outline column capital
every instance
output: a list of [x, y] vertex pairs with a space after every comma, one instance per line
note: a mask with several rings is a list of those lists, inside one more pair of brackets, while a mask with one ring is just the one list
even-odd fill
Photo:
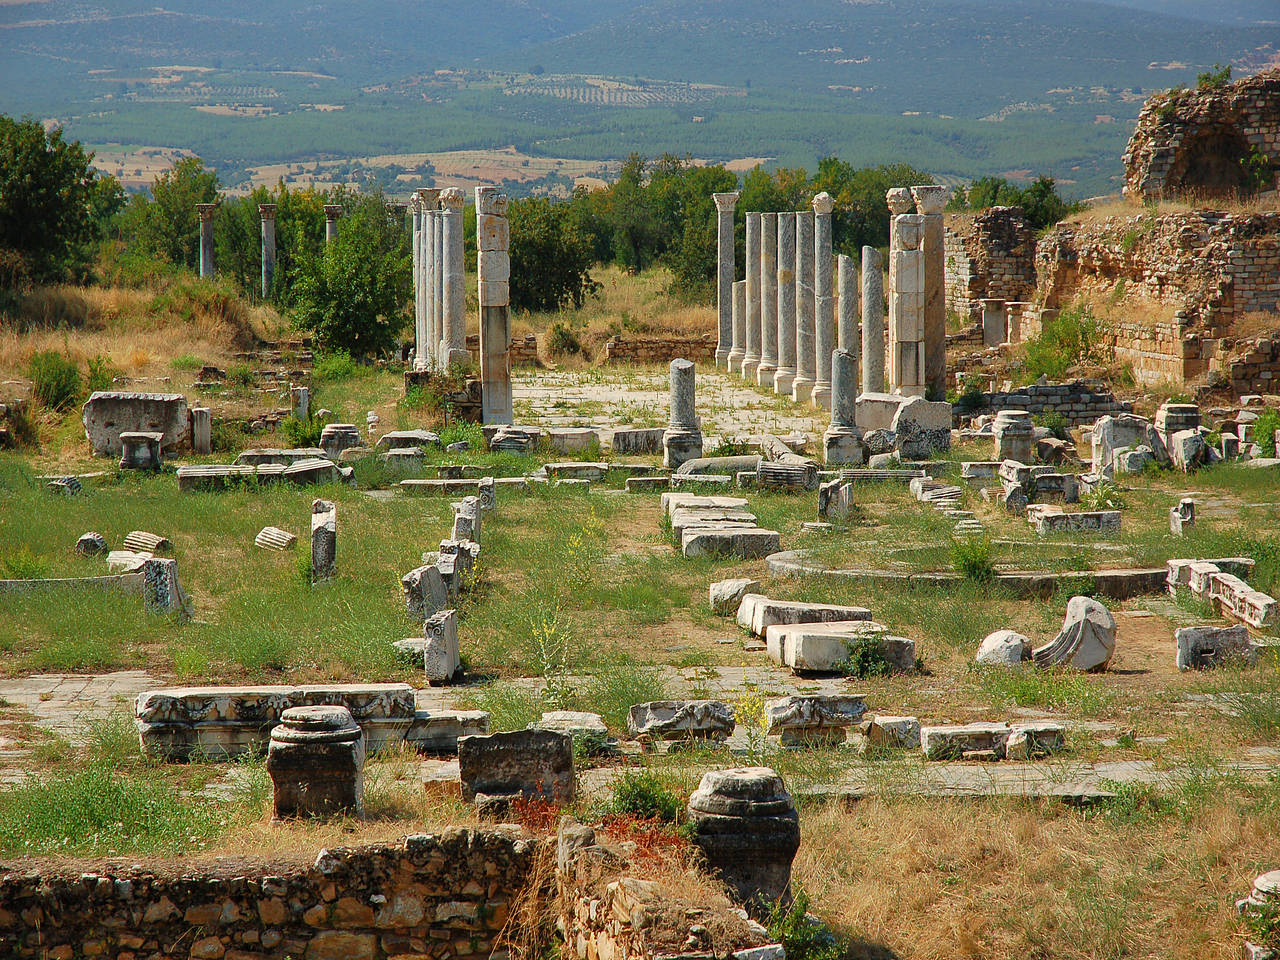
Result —
[[438, 188], [420, 188], [416, 190], [417, 198], [422, 210], [432, 210], [437, 209], [439, 198], [442, 191]]
[[342, 214], [343, 210], [342, 205], [336, 204], [328, 204], [324, 205], [325, 220], [338, 220]]
[[497, 186], [476, 186], [475, 191], [475, 200], [478, 215], [506, 216], [509, 202], [509, 196]]
[[713, 193], [712, 197], [719, 213], [733, 213], [740, 195], [738, 191], [731, 192]]
[[925, 215], [942, 215], [952, 189], [944, 185], [920, 185], [909, 188], [919, 213]]
[[201, 221], [207, 222], [212, 220], [214, 212], [217, 207], [217, 203], [196, 203], [196, 209]]
[[811, 204], [815, 214], [821, 216], [829, 215], [833, 212], [834, 206], [834, 201], [832, 197], [824, 191], [819, 193], [813, 197]]
[[464, 208], [465, 196], [463, 189], [456, 187], [450, 187], [442, 189], [439, 196], [439, 201], [442, 209], [449, 211], [460, 211]]
[[277, 204], [273, 203], [260, 203], [258, 206], [261, 220], [276, 220]]
[[913, 213], [915, 209], [915, 204], [909, 189], [904, 187], [895, 187], [887, 191], [886, 200], [891, 213], [898, 215]]

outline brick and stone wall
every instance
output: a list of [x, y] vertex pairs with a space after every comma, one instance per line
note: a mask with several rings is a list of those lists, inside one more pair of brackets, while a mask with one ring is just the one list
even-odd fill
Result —
[[118, 960], [256, 960], [288, 957], [297, 960], [384, 960], [391, 957], [428, 956], [437, 958], [505, 956], [494, 940], [505, 924], [513, 900], [530, 880], [537, 843], [515, 827], [497, 827], [483, 831], [452, 827], [441, 834], [409, 837], [397, 844], [322, 851], [313, 866], [290, 869], [237, 865], [231, 873], [182, 865], [179, 872], [163, 875], [138, 869], [67, 874], [13, 872], [0, 877], [0, 956], [38, 960], [108, 957]]
[[955, 404], [954, 413], [957, 425], [964, 419], [985, 414], [993, 414], [1005, 409], [1025, 409], [1034, 416], [1055, 413], [1059, 414], [1072, 426], [1094, 423], [1100, 416], [1131, 412], [1132, 404], [1117, 400], [1104, 382], [1096, 380], [1077, 380], [1062, 384], [1033, 384], [1010, 391], [983, 393], [979, 404], [963, 407]]
[[[510, 360], [511, 366], [538, 366], [539, 362], [537, 341], [536, 336], [531, 334], [524, 337], [513, 337], [510, 343]], [[468, 335], [465, 341], [467, 350], [473, 363], [478, 367], [479, 363], [479, 335]]]
[[1035, 233], [1027, 223], [1022, 208], [996, 206], [975, 214], [948, 215], [945, 236], [946, 307], [948, 311], [968, 320], [981, 320], [981, 300], [985, 298], [1019, 301], [1029, 301], [1036, 287], [1035, 264]]
[[1280, 67], [1214, 90], [1176, 90], [1152, 96], [1143, 108], [1123, 159], [1126, 169], [1124, 193], [1134, 198], [1173, 197], [1188, 194], [1198, 198], [1235, 195], [1250, 190], [1249, 174], [1243, 161], [1252, 154], [1260, 154], [1268, 164], [1262, 175], [1273, 189], [1280, 178]]
[[682, 358], [698, 363], [714, 363], [717, 342], [709, 335], [695, 338], [648, 338], [626, 339], [615, 336], [605, 343], [605, 362], [645, 364], [667, 364], [676, 359]]
[[1189, 380], [1204, 375], [1222, 354], [1222, 338], [1229, 338], [1233, 322], [1251, 313], [1280, 311], [1280, 214], [1262, 213], [1239, 215], [1205, 210], [1159, 216], [1110, 217], [1094, 221], [1059, 224], [1037, 243], [1038, 302], [1049, 307], [1065, 306], [1079, 295], [1110, 304], [1120, 316], [1128, 303], [1150, 315], [1153, 308], [1165, 315], [1108, 323], [1101, 344], [1119, 360], [1131, 364], [1138, 381]]
[[1274, 338], [1262, 337], [1233, 344], [1229, 356], [1224, 357], [1220, 365], [1233, 394], [1259, 393], [1280, 393], [1280, 337]]

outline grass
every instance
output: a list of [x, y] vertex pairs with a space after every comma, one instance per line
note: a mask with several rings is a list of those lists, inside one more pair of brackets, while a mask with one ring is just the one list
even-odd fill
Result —
[[1116, 696], [1099, 677], [1068, 670], [1050, 670], [973, 666], [971, 670], [978, 697], [998, 709], [1010, 709], [1014, 707], [1032, 707], [1074, 716], [1093, 717], [1110, 716], [1115, 708]]

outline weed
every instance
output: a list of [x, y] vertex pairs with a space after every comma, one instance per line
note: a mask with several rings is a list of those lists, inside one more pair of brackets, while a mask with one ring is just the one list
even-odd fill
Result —
[[614, 783], [610, 805], [611, 812], [643, 819], [654, 819], [669, 823], [678, 822], [683, 814], [684, 804], [680, 796], [654, 774], [648, 771], [634, 772], [628, 771]]
[[994, 578], [995, 572], [990, 539], [984, 535], [979, 537], [967, 537], [952, 539], [950, 550], [953, 569], [968, 579], [981, 583], [989, 582]]
[[1280, 411], [1269, 408], [1259, 414], [1253, 425], [1253, 432], [1254, 442], [1261, 446], [1263, 457], [1276, 457], [1276, 431], [1280, 429]]
[[483, 450], [485, 446], [483, 429], [480, 424], [460, 421], [454, 421], [445, 426], [440, 432], [442, 447], [462, 441], [467, 441], [471, 450]]
[[308, 447], [313, 448], [319, 446], [321, 434], [325, 425], [324, 422], [312, 416], [302, 419], [291, 415], [281, 421], [279, 427], [287, 439], [291, 447], [298, 448]]
[[809, 914], [810, 899], [803, 890], [797, 890], [792, 901], [788, 904], [780, 903], [774, 905], [765, 922], [771, 940], [781, 944], [788, 960], [842, 960], [848, 945], [825, 924]]
[[88, 360], [87, 367], [86, 386], [89, 393], [100, 391], [107, 391], [112, 389], [114, 380], [121, 372], [112, 364], [110, 358], [104, 355], [98, 355]]
[[229, 365], [227, 372], [227, 382], [235, 387], [248, 388], [254, 384], [255, 376], [253, 369], [248, 363], [241, 362]]
[[47, 577], [49, 569], [47, 562], [33, 554], [29, 549], [25, 547], [13, 553], [0, 559], [0, 571], [6, 579], [41, 579]]
[[75, 363], [66, 355], [53, 351], [41, 351], [33, 354], [28, 364], [27, 375], [32, 380], [32, 395], [36, 402], [48, 409], [61, 412], [73, 406], [81, 396], [82, 384], [80, 375]]
[[173, 357], [170, 361], [170, 366], [172, 370], [187, 371], [192, 371], [201, 369], [205, 365], [205, 361], [193, 354], [188, 353]]
[[1069, 439], [1069, 425], [1063, 415], [1057, 411], [1051, 411], [1033, 417], [1033, 421], [1036, 425], [1049, 430], [1051, 435], [1058, 439], [1063, 440]]
[[552, 324], [547, 333], [547, 351], [552, 356], [577, 355], [583, 353], [583, 346], [574, 331], [565, 322], [557, 321]]
[[1243, 921], [1251, 940], [1257, 945], [1273, 951], [1280, 950], [1280, 904], [1268, 902], [1259, 907], [1251, 907], [1243, 912]]
[[848, 645], [848, 657], [839, 666], [839, 672], [846, 676], [862, 679], [887, 676], [892, 672], [892, 666], [886, 658], [877, 637], [864, 636], [856, 639]]
[[326, 352], [316, 358], [312, 373], [314, 382], [340, 382], [364, 376], [369, 372], [369, 368], [357, 363], [347, 351], [337, 350], [330, 352]]
[[1006, 708], [1013, 706], [1072, 712], [1079, 715], [1094, 717], [1108, 715], [1116, 697], [1099, 679], [1074, 671], [970, 666], [970, 672], [975, 677], [980, 697], [995, 706]]
[[1115, 510], [1125, 509], [1128, 505], [1126, 498], [1116, 485], [1108, 481], [1098, 483], [1094, 490], [1080, 494], [1079, 499], [1080, 509], [1088, 511]]
[[1072, 366], [1092, 360], [1095, 346], [1099, 341], [1100, 324], [1086, 304], [1065, 311], [1057, 318], [1045, 324], [1039, 336], [1026, 344], [1024, 354], [1024, 374], [1029, 382], [1044, 376], [1051, 380], [1062, 380]]

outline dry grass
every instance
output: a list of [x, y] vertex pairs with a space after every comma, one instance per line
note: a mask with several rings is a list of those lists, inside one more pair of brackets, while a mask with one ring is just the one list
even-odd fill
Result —
[[1172, 817], [1137, 823], [1105, 814], [1088, 815], [1053, 803], [865, 800], [852, 809], [831, 805], [810, 811], [801, 819], [804, 836], [794, 871], [823, 918], [871, 944], [883, 944], [905, 960], [1013, 957], [1093, 960], [1106, 957], [1197, 958], [1238, 956], [1239, 942], [1233, 902], [1247, 891], [1256, 873], [1274, 866], [1275, 813], [1243, 812], [1230, 798], [1211, 800], [1193, 821]]
[[1063, 219], [1068, 223], [1084, 223], [1112, 217], [1127, 217], [1187, 213], [1198, 210], [1213, 210], [1222, 211], [1235, 215], [1247, 215], [1255, 213], [1270, 213], [1280, 211], [1280, 195], [1272, 193], [1259, 197], [1241, 198], [1199, 197], [1192, 195], [1175, 200], [1168, 199], [1144, 204], [1135, 200], [1113, 195], [1096, 200], [1083, 210]]

